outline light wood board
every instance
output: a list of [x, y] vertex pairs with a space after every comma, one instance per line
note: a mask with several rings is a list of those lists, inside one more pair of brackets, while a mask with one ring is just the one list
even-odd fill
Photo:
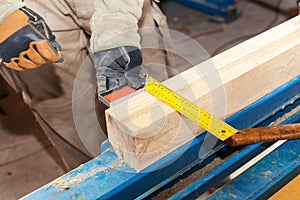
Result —
[[295, 199], [300, 199], [300, 192], [299, 188], [300, 180], [300, 175], [299, 175], [295, 178], [289, 183], [272, 196], [269, 200], [281, 200], [288, 199], [293, 200], [291, 199], [297, 200]]
[[[223, 119], [232, 115], [296, 77], [300, 74], [300, 18], [298, 16], [274, 28], [228, 50], [164, 82], [164, 84], [197, 104], [214, 115]], [[125, 101], [106, 110], [106, 114], [109, 140], [116, 153], [134, 168], [139, 171], [165, 156], [203, 132], [201, 128], [149, 94], [144, 91], [139, 91], [132, 95]]]

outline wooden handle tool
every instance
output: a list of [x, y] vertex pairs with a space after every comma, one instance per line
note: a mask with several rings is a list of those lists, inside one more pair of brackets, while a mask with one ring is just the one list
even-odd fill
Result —
[[292, 124], [277, 126], [273, 126], [258, 128], [252, 128], [248, 129], [240, 130], [235, 134], [229, 138], [225, 140], [225, 144], [226, 143], [231, 146], [237, 146], [244, 145], [261, 142], [271, 142], [281, 140], [288, 140], [300, 138], [300, 123], [295, 123], [297, 124]]

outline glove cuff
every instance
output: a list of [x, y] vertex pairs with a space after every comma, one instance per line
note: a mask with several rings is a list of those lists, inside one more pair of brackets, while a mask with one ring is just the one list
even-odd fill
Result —
[[25, 13], [20, 10], [17, 10], [11, 15], [3, 21], [0, 25], [0, 44], [16, 32], [21, 29], [28, 25], [29, 18], [28, 17]]
[[130, 60], [130, 65], [128, 65], [126, 70], [128, 71], [137, 66], [141, 66], [142, 64], [142, 55], [140, 49], [136, 47], [132, 46], [125, 46], [126, 54], [129, 56]]

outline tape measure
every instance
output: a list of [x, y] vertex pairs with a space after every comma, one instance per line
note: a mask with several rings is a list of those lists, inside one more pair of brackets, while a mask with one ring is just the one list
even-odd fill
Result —
[[161, 84], [160, 82], [149, 76], [147, 80], [145, 88], [147, 92], [154, 96], [180, 113], [196, 123], [203, 128], [218, 138], [223, 141], [239, 131], [211, 114], [190, 101], [182, 96], [173, 91], [167, 87]]

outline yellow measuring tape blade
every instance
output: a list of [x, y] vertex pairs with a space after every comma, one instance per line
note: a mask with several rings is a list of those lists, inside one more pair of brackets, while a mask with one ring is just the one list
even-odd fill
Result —
[[171, 107], [180, 113], [196, 123], [212, 134], [218, 138], [223, 141], [238, 132], [237, 130], [223, 121], [215, 117], [214, 116], [198, 106], [182, 96], [173, 91], [167, 87], [161, 84], [160, 82], [149, 76], [145, 87], [146, 91], [159, 99], [163, 102]]

